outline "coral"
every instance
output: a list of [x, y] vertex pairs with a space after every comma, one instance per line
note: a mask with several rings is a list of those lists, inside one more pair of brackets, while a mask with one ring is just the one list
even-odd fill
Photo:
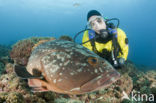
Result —
[[73, 39], [69, 36], [65, 35], [62, 35], [62, 36], [58, 38], [61, 40], [73, 41]]
[[24, 100], [23, 96], [21, 96], [23, 95], [17, 92], [12, 92], [8, 94], [6, 101], [8, 103], [22, 103]]
[[26, 102], [27, 103], [48, 103], [43, 99], [42, 98], [35, 96], [37, 95], [30, 94], [26, 94], [25, 96], [24, 94], [24, 98]]
[[55, 98], [53, 97], [56, 97], [56, 93], [50, 91], [48, 92], [36, 92], [35, 95], [40, 98], [44, 99], [46, 102], [51, 103], [53, 102]]
[[[156, 96], [156, 72], [155, 70], [151, 70], [144, 72], [146, 71], [140, 71], [143, 70], [145, 69], [143, 68], [140, 70], [131, 62], [128, 62], [126, 66], [125, 64], [124, 70], [125, 68], [125, 72], [122, 68], [121, 71], [121, 73], [126, 73], [127, 70], [128, 75], [132, 78], [133, 82], [133, 94], [145, 94], [149, 95], [147, 94], [152, 94]], [[144, 103], [146, 103], [146, 101], [141, 102]], [[130, 95], [132, 92], [131, 90], [131, 92]]]
[[7, 92], [0, 92], [0, 103], [4, 103], [6, 101], [8, 94]]
[[151, 89], [151, 93], [155, 95], [156, 97], [156, 87], [152, 87]]
[[152, 70], [151, 71], [147, 71], [145, 77], [149, 80], [151, 84], [150, 83], [150, 88], [156, 88], [156, 71]]
[[8, 92], [10, 93], [6, 92], [2, 92], [2, 94], [0, 91], [0, 103], [5, 103], [3, 102], [10, 103], [25, 103], [24, 100], [23, 96], [21, 96], [23, 95], [17, 92]]
[[9, 63], [7, 63], [5, 69], [6, 67], [6, 73], [1, 75], [0, 78], [0, 103], [2, 102], [11, 103], [47, 103], [47, 102], [49, 103], [53, 103], [55, 95], [53, 92], [45, 92], [33, 93], [31, 92], [31, 88], [28, 87], [28, 84], [26, 80], [23, 80], [16, 76], [16, 75], [13, 71], [14, 67], [13, 64]]
[[45, 38], [41, 37], [31, 37], [33, 38], [29, 38], [27, 39], [21, 40], [15, 44], [13, 45], [12, 50], [10, 53], [10, 57], [13, 59], [16, 64], [18, 64], [26, 66], [28, 61], [28, 57], [29, 58], [33, 48], [35, 45], [36, 44], [40, 41], [43, 40], [51, 40], [55, 38], [52, 38], [48, 37], [50, 38], [46, 37], [48, 38], [43, 37]]
[[[19, 92], [20, 90], [23, 94], [23, 90], [28, 87], [26, 82], [17, 77], [15, 73], [14, 72], [10, 73], [10, 72], [14, 70], [10, 70], [11, 71], [7, 70], [5, 71], [9, 71], [7, 73], [2, 75], [0, 78], [0, 86], [2, 93], [3, 91], [7, 92], [16, 91], [18, 89]], [[12, 69], [13, 69], [13, 65], [12, 64]], [[11, 69], [10, 67], [9, 69]]]
[[134, 88], [132, 88], [136, 91], [138, 91], [142, 94], [151, 94], [152, 92], [152, 88], [156, 88], [156, 81], [155, 77], [156, 77], [155, 75], [156, 71], [148, 71], [147, 73], [141, 72], [143, 73], [137, 74], [137, 76], [136, 80], [132, 81], [134, 82], [133, 85], [134, 83]]

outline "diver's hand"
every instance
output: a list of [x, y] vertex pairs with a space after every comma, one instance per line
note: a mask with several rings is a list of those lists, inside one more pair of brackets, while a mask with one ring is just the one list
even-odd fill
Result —
[[116, 69], [119, 65], [117, 60], [116, 60], [114, 62], [113, 60], [113, 65]]
[[123, 66], [125, 63], [125, 59], [123, 58], [118, 58], [118, 59], [113, 61], [113, 65], [115, 68], [119, 68]]
[[125, 64], [125, 59], [123, 58], [118, 58], [118, 63], [121, 67], [122, 66]]

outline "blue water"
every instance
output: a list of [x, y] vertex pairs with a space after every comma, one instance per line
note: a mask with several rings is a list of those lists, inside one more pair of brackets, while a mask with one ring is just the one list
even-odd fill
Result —
[[[156, 12], [155, 14], [156, 6], [156, 0], [85, 0], [28, 0], [0, 0], [0, 44], [9, 44], [14, 43], [19, 40], [22, 39], [34, 36], [47, 36], [58, 37], [62, 35], [69, 35], [73, 37], [76, 33], [85, 28], [86, 23], [86, 17], [88, 10], [95, 9], [99, 11], [106, 17], [110, 18], [115, 17], [119, 18], [121, 23], [120, 26], [126, 33], [129, 39], [129, 43], [130, 49], [128, 58], [137, 64], [149, 66], [156, 67], [156, 28], [155, 30], [156, 24]], [[81, 36], [77, 39], [81, 40]]]

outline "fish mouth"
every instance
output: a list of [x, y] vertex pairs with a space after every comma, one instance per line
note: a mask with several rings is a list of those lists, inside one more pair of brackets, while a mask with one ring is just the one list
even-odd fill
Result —
[[89, 81], [81, 86], [80, 90], [84, 92], [90, 92], [98, 90], [106, 87], [110, 85], [120, 78], [120, 75], [117, 71], [113, 70], [115, 71], [105, 73], [99, 76], [98, 76], [95, 78]]

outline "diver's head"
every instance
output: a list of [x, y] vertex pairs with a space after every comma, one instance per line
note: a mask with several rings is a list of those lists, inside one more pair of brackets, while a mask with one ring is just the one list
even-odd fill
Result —
[[99, 12], [95, 10], [92, 10], [88, 12], [87, 17], [88, 24], [90, 25], [91, 29], [92, 29], [98, 34], [99, 34], [104, 30], [106, 30], [106, 24], [102, 16]]

